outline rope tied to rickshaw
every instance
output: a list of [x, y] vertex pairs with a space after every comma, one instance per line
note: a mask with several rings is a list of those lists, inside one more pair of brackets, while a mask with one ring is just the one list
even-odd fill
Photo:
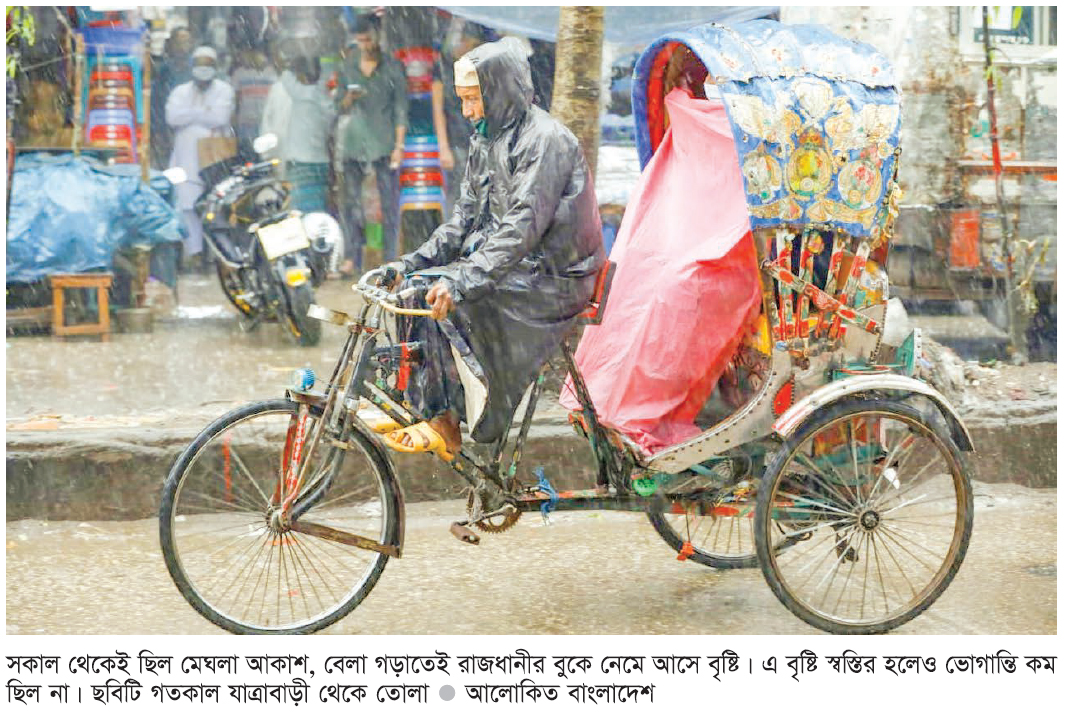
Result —
[[539, 491], [548, 495], [549, 499], [541, 505], [540, 510], [546, 523], [548, 520], [548, 516], [550, 511], [554, 510], [559, 499], [558, 493], [549, 482], [542, 466], [537, 466], [534, 470], [534, 474], [538, 477], [537, 487]]

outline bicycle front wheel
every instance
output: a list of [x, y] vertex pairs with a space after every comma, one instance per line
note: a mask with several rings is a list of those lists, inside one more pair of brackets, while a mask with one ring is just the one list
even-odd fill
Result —
[[400, 499], [386, 462], [360, 432], [353, 433], [347, 450], [333, 446], [324, 438], [299, 460], [306, 463], [304, 482], [292, 506], [311, 505], [296, 521], [313, 525], [310, 529], [288, 523], [278, 514], [286, 490], [282, 484], [284, 464], [290, 462], [297, 425], [312, 434], [319, 414], [311, 413], [301, 425], [297, 404], [284, 399], [251, 404], [217, 419], [177, 458], [164, 486], [160, 511], [160, 540], [167, 567], [180, 592], [197, 611], [218, 626], [235, 633], [309, 633], [333, 624], [354, 609], [375, 585], [389, 559], [386, 553], [353, 545], [353, 541], [385, 544], [398, 543]]

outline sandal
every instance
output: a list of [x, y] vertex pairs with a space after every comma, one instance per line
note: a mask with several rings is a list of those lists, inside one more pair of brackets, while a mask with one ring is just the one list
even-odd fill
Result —
[[[454, 455], [449, 452], [443, 437], [432, 428], [428, 423], [423, 421], [408, 427], [393, 431], [386, 434], [384, 440], [385, 445], [397, 451], [407, 453], [420, 453], [431, 452], [448, 462], [454, 460]], [[408, 446], [402, 443], [403, 435], [409, 435], [414, 445]]]
[[392, 419], [387, 413], [373, 406], [360, 406], [356, 415], [371, 431], [380, 434], [384, 434], [389, 433], [401, 428], [401, 424]]

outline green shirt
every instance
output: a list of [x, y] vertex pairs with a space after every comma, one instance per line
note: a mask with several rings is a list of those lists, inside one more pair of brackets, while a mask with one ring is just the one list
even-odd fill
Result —
[[341, 158], [367, 161], [373, 160], [392, 154], [396, 141], [395, 131], [397, 126], [408, 127], [407, 114], [408, 107], [406, 73], [402, 64], [394, 58], [383, 53], [377, 67], [371, 75], [364, 75], [359, 67], [361, 53], [355, 48], [351, 55], [342, 62], [336, 96], [338, 110], [349, 84], [360, 84], [367, 92], [355, 100], [350, 109], [350, 117], [343, 134], [337, 142]]

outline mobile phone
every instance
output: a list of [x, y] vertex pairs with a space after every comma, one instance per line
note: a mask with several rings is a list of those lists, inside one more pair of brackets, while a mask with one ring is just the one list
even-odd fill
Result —
[[346, 87], [348, 91], [357, 94], [361, 95], [366, 93], [366, 89], [363, 85], [355, 83], [356, 84], [348, 84]]

